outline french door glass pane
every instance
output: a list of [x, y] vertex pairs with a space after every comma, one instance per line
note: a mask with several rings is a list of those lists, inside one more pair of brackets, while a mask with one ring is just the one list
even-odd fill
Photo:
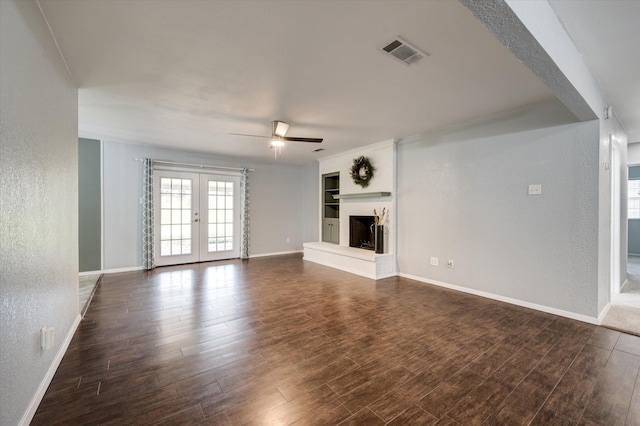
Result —
[[161, 205], [160, 218], [161, 239], [160, 243], [162, 256], [192, 254], [191, 228], [191, 220], [192, 214], [191, 203], [192, 183], [191, 179], [160, 178]]
[[215, 252], [233, 250], [233, 219], [234, 215], [233, 206], [233, 195], [234, 187], [233, 182], [215, 181], [208, 181], [208, 217], [207, 246], [209, 252]]

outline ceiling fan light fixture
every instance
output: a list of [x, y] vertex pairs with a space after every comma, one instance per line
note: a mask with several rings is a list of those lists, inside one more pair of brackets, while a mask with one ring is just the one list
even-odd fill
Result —
[[272, 122], [273, 130], [273, 135], [280, 137], [284, 137], [287, 131], [288, 131], [289, 126], [288, 124], [281, 121], [274, 121]]
[[280, 139], [275, 139], [275, 138], [271, 140], [271, 146], [274, 147], [280, 147], [284, 146], [284, 141]]

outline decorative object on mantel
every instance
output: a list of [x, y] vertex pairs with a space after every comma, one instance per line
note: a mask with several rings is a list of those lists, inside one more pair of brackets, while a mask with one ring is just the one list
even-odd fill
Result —
[[375, 227], [374, 238], [374, 245], [375, 253], [379, 254], [384, 253], [384, 227], [383, 225], [385, 217], [387, 211], [385, 207], [379, 216], [375, 208], [373, 211], [374, 215], [374, 223]]
[[368, 158], [364, 156], [361, 156], [353, 160], [353, 164], [350, 170], [350, 174], [354, 182], [364, 188], [368, 186], [370, 181], [373, 177], [375, 169], [371, 164]]
[[373, 211], [374, 215], [374, 222], [376, 226], [382, 226], [385, 218], [386, 212], [387, 212], [386, 208], [383, 208], [380, 215], [379, 216], [375, 208]]

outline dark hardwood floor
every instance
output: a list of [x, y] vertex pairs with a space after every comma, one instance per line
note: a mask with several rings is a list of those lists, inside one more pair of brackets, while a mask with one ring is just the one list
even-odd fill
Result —
[[33, 420], [34, 425], [74, 424], [279, 425], [459, 425], [485, 424], [490, 425], [640, 425], [640, 337], [400, 278], [374, 281], [303, 261], [296, 255], [159, 268], [153, 271], [105, 275]]

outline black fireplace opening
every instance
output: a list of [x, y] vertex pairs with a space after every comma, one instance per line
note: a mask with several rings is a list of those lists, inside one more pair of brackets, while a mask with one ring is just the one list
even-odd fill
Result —
[[374, 250], [374, 232], [375, 225], [374, 216], [349, 216], [349, 246], [363, 249]]

